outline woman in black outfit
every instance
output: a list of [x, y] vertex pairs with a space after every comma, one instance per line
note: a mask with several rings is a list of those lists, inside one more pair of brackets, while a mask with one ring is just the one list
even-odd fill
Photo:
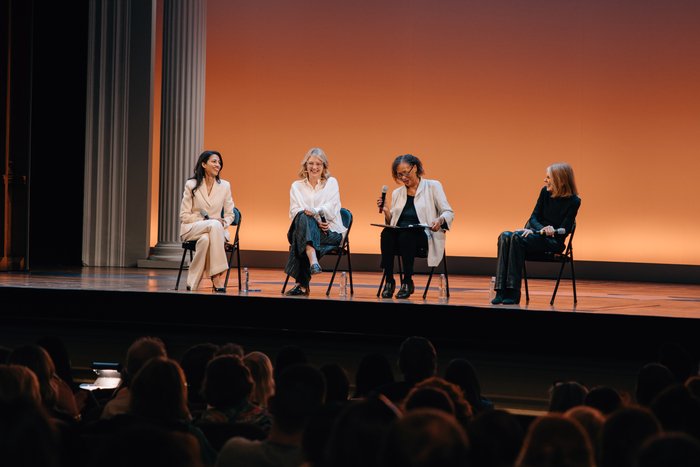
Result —
[[500, 234], [498, 242], [498, 257], [495, 288], [497, 293], [491, 304], [519, 304], [521, 293], [521, 279], [525, 255], [528, 252], [547, 251], [561, 253], [565, 248], [564, 239], [572, 231], [581, 201], [579, 197], [572, 168], [568, 163], [557, 163], [547, 168], [545, 180], [545, 185], [542, 189], [535, 207], [525, 229], [520, 229], [513, 232], [507, 231]]

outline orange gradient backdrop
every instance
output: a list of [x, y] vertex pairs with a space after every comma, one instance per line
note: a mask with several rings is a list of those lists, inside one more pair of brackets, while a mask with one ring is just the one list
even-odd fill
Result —
[[356, 216], [352, 236], [353, 253], [379, 253], [379, 229], [368, 225], [382, 220], [374, 204], [383, 184], [396, 187], [390, 175], [390, 164], [397, 155], [411, 153], [422, 159], [427, 178], [440, 180], [456, 215], [446, 248], [450, 256], [494, 257], [499, 232], [522, 227], [532, 211], [548, 165], [566, 160], [574, 168], [583, 204], [578, 217], [577, 258], [583, 260], [663, 263], [700, 265], [700, 223], [696, 181], [700, 165], [700, 5], [697, 1], [517, 0], [355, 0], [347, 3], [324, 0], [208, 0], [205, 148], [221, 151], [225, 162], [222, 177], [232, 182], [234, 203], [243, 211], [242, 244], [245, 249], [285, 251], [290, 186], [308, 149], [319, 146], [329, 155], [331, 173], [339, 180], [342, 203]]

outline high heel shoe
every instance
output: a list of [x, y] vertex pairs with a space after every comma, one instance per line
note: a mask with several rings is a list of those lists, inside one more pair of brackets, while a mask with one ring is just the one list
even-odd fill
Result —
[[412, 280], [409, 280], [402, 283], [401, 288], [397, 294], [396, 294], [395, 298], [400, 299], [402, 299], [409, 298], [412, 293], [414, 293], [414, 285]]
[[384, 298], [392, 298], [395, 288], [395, 282], [392, 278], [392, 280], [387, 280], [381, 295], [383, 299]]
[[507, 289], [506, 297], [504, 298], [502, 303], [505, 305], [509, 305], [518, 304], [520, 303], [521, 295], [521, 291], [519, 290], [511, 289]]

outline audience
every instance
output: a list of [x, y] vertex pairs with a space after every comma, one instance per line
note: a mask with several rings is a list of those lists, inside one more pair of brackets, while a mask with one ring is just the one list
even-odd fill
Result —
[[350, 386], [347, 370], [334, 363], [317, 369], [307, 364], [302, 348], [288, 345], [279, 352], [275, 369], [266, 355], [258, 351], [244, 355], [239, 345], [199, 344], [187, 350], [181, 360], [186, 371], [167, 357], [162, 340], [149, 337], [136, 340], [128, 350], [121, 386], [105, 409], [105, 421], [82, 421], [78, 410], [86, 394], [74, 384], [65, 346], [53, 338], [42, 339], [60, 362], [60, 376], [48, 351], [36, 345], [21, 346], [10, 353], [7, 365], [0, 364], [0, 462], [1, 466], [166, 465], [189, 467], [219, 466], [344, 467], [384, 466], [557, 467], [640, 467], [700, 465], [700, 377], [687, 378], [685, 385], [673, 382], [687, 374], [689, 355], [673, 346], [665, 346], [661, 360], [677, 369], [677, 376], [657, 362], [640, 369], [635, 392], [639, 406], [611, 387], [595, 387], [590, 392], [576, 382], [559, 383], [552, 387], [548, 415], [537, 418], [495, 409], [483, 395], [473, 366], [465, 359], [453, 359], [446, 368], [445, 379], [436, 377], [437, 359], [435, 349], [428, 339], [413, 336], [402, 342], [397, 365], [404, 379], [395, 383], [388, 359], [380, 353], [363, 357], [356, 374], [355, 400], [348, 401]]

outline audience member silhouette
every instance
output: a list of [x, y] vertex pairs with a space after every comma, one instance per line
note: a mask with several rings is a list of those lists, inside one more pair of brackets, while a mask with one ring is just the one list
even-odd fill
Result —
[[253, 382], [248, 369], [239, 357], [232, 355], [223, 355], [214, 358], [207, 367], [202, 393], [209, 408], [202, 413], [196, 421], [198, 424], [205, 423], [244, 423], [259, 427], [269, 433], [272, 422], [266, 407], [250, 401], [253, 387]]
[[601, 458], [600, 467], [632, 467], [636, 451], [650, 437], [660, 432], [661, 428], [655, 417], [648, 409], [640, 407], [628, 407], [619, 410], [611, 415], [604, 425], [601, 440]]
[[385, 385], [376, 390], [391, 400], [396, 403], [402, 401], [407, 396], [409, 391], [418, 383], [436, 375], [437, 365], [437, 358], [435, 350], [431, 342], [423, 337], [413, 336], [405, 340], [400, 347], [398, 364], [400, 371], [403, 376], [403, 381]]
[[463, 358], [457, 358], [449, 362], [444, 374], [444, 379], [447, 381], [457, 385], [461, 388], [464, 397], [469, 403], [475, 415], [483, 411], [493, 409], [493, 403], [481, 395], [481, 387], [475, 370], [470, 362]]
[[405, 417], [394, 422], [388, 430], [380, 459], [379, 465], [383, 467], [463, 467], [467, 465], [469, 444], [465, 432], [455, 419], [441, 411], [430, 409], [418, 409], [408, 413]]
[[646, 365], [639, 370], [635, 391], [637, 403], [643, 407], [649, 407], [656, 396], [667, 387], [673, 384], [675, 380], [671, 372], [663, 365], [656, 363], [651, 363]]
[[[4, 467], [59, 467], [60, 463], [58, 433], [54, 428], [45, 411], [32, 397], [19, 396], [11, 397], [0, 395], [0, 464]], [[62, 465], [71, 465], [72, 460], [64, 457]], [[3, 381], [3, 388], [8, 387], [9, 384]], [[6, 372], [3, 380], [11, 375]], [[27, 383], [16, 383], [21, 386]]]
[[447, 394], [453, 404], [455, 411], [455, 416], [458, 422], [466, 429], [466, 427], [471, 420], [473, 416], [471, 408], [469, 404], [463, 396], [461, 390], [458, 386], [438, 377], [431, 377], [415, 385], [415, 389], [434, 388], [442, 390], [446, 394]]
[[326, 364], [319, 369], [324, 375], [327, 384], [326, 401], [327, 403], [334, 402], [339, 402], [343, 403], [348, 401], [350, 383], [347, 371], [338, 364]]
[[255, 351], [246, 355], [243, 359], [244, 363], [249, 369], [254, 385], [251, 400], [265, 406], [269, 397], [274, 394], [275, 384], [273, 377], [273, 367], [271, 362], [267, 355], [261, 352]]
[[696, 439], [681, 433], [667, 433], [654, 436], [647, 440], [639, 451], [636, 457], [635, 467], [696, 467], [700, 465], [700, 442]]
[[455, 416], [455, 408], [453, 403], [448, 395], [443, 390], [431, 387], [423, 388], [414, 387], [408, 395], [404, 404], [405, 411], [410, 411], [423, 408], [429, 408], [439, 410], [444, 412], [451, 416]]
[[674, 343], [666, 343], [661, 346], [659, 359], [658, 363], [668, 368], [677, 383], [684, 383], [693, 373], [697, 374], [698, 367], [697, 363], [688, 351], [684, 349], [681, 345]]
[[365, 356], [360, 362], [355, 377], [355, 391], [354, 398], [363, 398], [368, 396], [380, 387], [395, 382], [391, 364], [386, 356], [380, 353], [374, 353]]
[[589, 391], [584, 400], [584, 405], [594, 408], [601, 412], [603, 415], [607, 416], [619, 409], [623, 407], [623, 403], [621, 397], [615, 389], [608, 387], [595, 387]]
[[188, 383], [188, 402], [193, 406], [199, 408], [205, 406], [204, 398], [201, 394], [202, 384], [204, 380], [207, 364], [212, 360], [219, 350], [219, 346], [211, 343], [204, 343], [195, 345], [187, 349], [180, 361], [180, 365], [184, 372]]
[[323, 467], [328, 443], [332, 429], [337, 418], [345, 408], [347, 403], [331, 402], [318, 407], [309, 418], [305, 428], [302, 443], [302, 448], [307, 467]]
[[520, 454], [514, 467], [595, 467], [594, 453], [591, 444], [585, 431], [576, 421], [568, 419], [557, 413], [551, 413], [536, 420], [531, 424], [527, 434]]
[[127, 412], [130, 404], [130, 395], [132, 382], [136, 375], [145, 364], [154, 357], [167, 357], [164, 343], [159, 338], [149, 337], [142, 337], [134, 342], [129, 348], [126, 355], [126, 363], [122, 371], [120, 386], [116, 389], [113, 399], [106, 404], [102, 413], [101, 419], [106, 420], [118, 414], [123, 414]]
[[584, 386], [576, 382], [562, 382], [558, 383], [555, 383], [550, 390], [550, 403], [548, 411], [551, 413], [563, 413], [572, 408], [578, 406], [583, 405], [586, 396], [588, 392]]
[[33, 371], [26, 367], [21, 365], [12, 365], [0, 364], [0, 397], [7, 398], [23, 397], [28, 399], [33, 402], [38, 406], [42, 406], [42, 400], [39, 383], [37, 378]]
[[325, 391], [325, 380], [321, 372], [308, 365], [292, 365], [279, 374], [276, 380], [276, 392], [269, 400], [269, 410], [273, 417], [273, 423], [268, 439], [261, 441], [253, 441], [242, 438], [234, 438], [228, 441], [221, 450], [216, 465], [220, 467], [278, 466], [283, 467], [296, 467], [302, 464], [303, 458], [301, 447], [304, 429], [311, 414], [324, 403]]
[[470, 443], [470, 467], [511, 467], [515, 462], [522, 447], [525, 435], [523, 428], [514, 415], [504, 410], [495, 409], [483, 412], [477, 415], [467, 428], [467, 432]]
[[243, 348], [239, 345], [234, 343], [228, 343], [223, 345], [216, 354], [216, 356], [227, 355], [231, 355], [236, 356], [242, 359], [244, 356], [244, 352]]
[[278, 376], [287, 368], [293, 365], [302, 364], [307, 364], [308, 362], [307, 358], [303, 350], [298, 345], [288, 345], [279, 350], [273, 372], [274, 379], [277, 380]]
[[566, 418], [574, 420], [578, 422], [586, 432], [593, 448], [596, 464], [600, 462], [601, 448], [601, 440], [602, 430], [607, 418], [601, 412], [594, 408], [586, 406], [578, 406], [568, 410], [564, 415]]
[[665, 432], [682, 432], [700, 440], [700, 400], [693, 396], [687, 387], [681, 384], [674, 384], [663, 390], [653, 401], [650, 408]]

